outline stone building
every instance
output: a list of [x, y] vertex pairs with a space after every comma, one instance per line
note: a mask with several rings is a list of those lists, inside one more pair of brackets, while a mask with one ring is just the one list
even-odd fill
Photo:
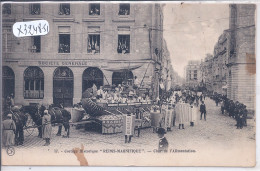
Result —
[[233, 4], [229, 6], [230, 8], [230, 22], [229, 26], [230, 38], [230, 46], [229, 50], [230, 54], [228, 60], [228, 81], [227, 96], [234, 101], [238, 101], [247, 105], [248, 109], [254, 110], [255, 106], [255, 82], [256, 70], [255, 47], [255, 14], [256, 4]]
[[192, 88], [194, 88], [200, 85], [201, 81], [202, 81], [201, 76], [201, 70], [200, 66], [201, 62], [200, 61], [192, 60], [191, 59], [185, 69], [186, 79], [186, 85]]
[[[5, 97], [11, 93], [15, 94], [14, 95], [15, 104], [24, 104], [37, 103], [41, 104], [62, 103], [66, 106], [70, 106], [80, 101], [83, 92], [94, 84], [98, 87], [107, 85], [130, 84], [138, 83], [142, 89], [150, 90], [150, 94], [155, 98], [159, 95], [159, 72], [162, 59], [163, 29], [163, 16], [161, 4], [111, 3], [92, 3], [82, 2], [80, 3], [7, 3], [3, 4], [3, 22], [2, 26], [3, 46], [2, 56], [3, 68], [3, 96]], [[41, 19], [47, 20], [50, 26], [48, 35], [42, 36], [36, 36], [17, 38], [12, 33], [12, 25], [16, 22], [21, 22]]]
[[212, 74], [213, 80], [212, 84], [214, 92], [218, 93], [219, 94], [227, 95], [227, 64], [229, 53], [228, 49], [229, 49], [230, 42], [229, 33], [228, 31], [224, 31], [223, 34], [221, 34], [214, 48], [214, 54], [212, 64]]
[[213, 61], [213, 55], [209, 54], [207, 54], [207, 56], [205, 58], [201, 63], [200, 68], [201, 72], [202, 86], [203, 86], [208, 90], [206, 91], [213, 92], [213, 75], [212, 71]]

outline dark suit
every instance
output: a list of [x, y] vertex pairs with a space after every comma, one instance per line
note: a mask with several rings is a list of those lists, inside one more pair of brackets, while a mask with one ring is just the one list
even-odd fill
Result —
[[164, 137], [160, 139], [159, 142], [159, 148], [158, 149], [159, 151], [163, 151], [168, 150], [168, 142], [166, 138]]
[[206, 108], [205, 104], [201, 104], [200, 107], [201, 116], [200, 119], [202, 119], [202, 115], [204, 114], [204, 118], [206, 121]]

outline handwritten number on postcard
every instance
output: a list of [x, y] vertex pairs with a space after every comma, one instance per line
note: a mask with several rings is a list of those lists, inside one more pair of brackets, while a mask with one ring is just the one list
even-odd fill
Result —
[[45, 20], [34, 20], [36, 21], [22, 22], [16, 22], [13, 26], [13, 34], [17, 37], [37, 36], [42, 35], [46, 35], [49, 31], [49, 23]]

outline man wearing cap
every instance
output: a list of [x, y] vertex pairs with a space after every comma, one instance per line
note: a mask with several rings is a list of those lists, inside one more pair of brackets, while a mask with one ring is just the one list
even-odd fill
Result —
[[8, 114], [7, 117], [7, 119], [3, 121], [2, 126], [3, 124], [3, 144], [6, 148], [7, 147], [14, 145], [15, 136], [14, 132], [16, 131], [16, 127], [15, 123], [12, 119], [12, 114]]
[[43, 145], [46, 146], [50, 145], [51, 132], [52, 128], [51, 123], [51, 116], [48, 112], [48, 110], [45, 110], [44, 113], [44, 115], [42, 119], [43, 133], [42, 135], [43, 139], [47, 142]]
[[158, 132], [158, 137], [160, 138], [159, 143], [158, 151], [167, 151], [168, 149], [168, 142], [166, 138], [164, 136], [165, 132], [166, 133], [164, 128], [159, 128], [157, 134]]

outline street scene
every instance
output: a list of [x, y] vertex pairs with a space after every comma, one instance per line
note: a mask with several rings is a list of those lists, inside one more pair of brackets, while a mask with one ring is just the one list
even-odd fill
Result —
[[[66, 161], [73, 165], [78, 165], [78, 163], [75, 156], [68, 151], [75, 149], [75, 147], [80, 147], [82, 143], [84, 146], [84, 150], [88, 150], [93, 152], [84, 153], [90, 165], [94, 159], [91, 155], [98, 153], [103, 153], [103, 150], [121, 149], [139, 149], [144, 150], [145, 153], [149, 153], [152, 155], [157, 154], [158, 139], [157, 134], [153, 132], [152, 128], [145, 129], [141, 130], [140, 136], [134, 135], [133, 139], [131, 143], [124, 143], [124, 135], [121, 133], [115, 134], [103, 135], [94, 131], [86, 131], [83, 129], [77, 129], [74, 127], [71, 128], [71, 137], [68, 139], [56, 136], [57, 128], [53, 127], [51, 145], [46, 147], [42, 148], [43, 141], [41, 138], [37, 138], [37, 132], [32, 129], [25, 131], [25, 141], [23, 146], [19, 146], [15, 148], [15, 155], [11, 157], [18, 161], [22, 160], [21, 155], [31, 150], [31, 155], [38, 154], [47, 154], [45, 153], [53, 154], [55, 151], [65, 156], [65, 160], [58, 161], [58, 164]], [[187, 152], [196, 154], [207, 151], [212, 148], [223, 148], [227, 150], [239, 148], [244, 148], [254, 146], [255, 140], [255, 135], [254, 131], [255, 129], [254, 122], [252, 119], [248, 121], [248, 125], [242, 131], [235, 126], [236, 123], [234, 119], [221, 114], [220, 106], [217, 107], [213, 101], [209, 99], [206, 99], [206, 103], [209, 111], [207, 117], [208, 117], [207, 121], [202, 120], [198, 120], [193, 127], [187, 125], [184, 130], [173, 127], [172, 131], [167, 132], [166, 136], [169, 143], [169, 149], [176, 150], [194, 150], [197, 152]], [[177, 157], [184, 153], [180, 152], [174, 152], [173, 156]], [[111, 157], [118, 153], [110, 152]], [[3, 157], [8, 157], [6, 153], [3, 153]]]
[[2, 45], [2, 124], [2, 165], [26, 165], [137, 166], [241, 166], [250, 167], [254, 166], [256, 149], [255, 142], [255, 78], [256, 74], [255, 41], [256, 29], [255, 22], [256, 4], [210, 4], [132, 3], [42, 3], [2, 3]]

